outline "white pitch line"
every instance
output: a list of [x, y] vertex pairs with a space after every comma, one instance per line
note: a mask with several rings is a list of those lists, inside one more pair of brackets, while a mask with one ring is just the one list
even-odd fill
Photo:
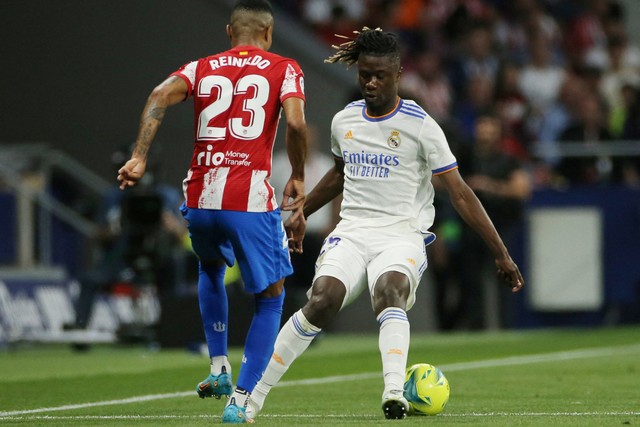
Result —
[[[37, 416], [14, 416], [2, 417], [2, 420], [8, 421], [29, 420], [76, 420], [155, 420], [188, 420], [216, 418], [216, 415], [207, 414], [193, 415], [102, 415], [54, 416], [49, 415]], [[439, 414], [438, 417], [457, 418], [507, 417], [584, 417], [589, 416], [593, 417], [600, 416], [640, 416], [640, 412], [630, 411], [579, 412], [576, 411], [572, 412], [496, 412], [478, 413], [478, 412], [455, 414], [447, 413]], [[281, 419], [296, 418], [318, 419], [335, 418], [379, 419], [378, 415], [346, 414], [293, 414], [289, 415], [277, 414], [260, 414], [261, 418]]]
[[598, 357], [605, 357], [617, 355], [632, 354], [640, 352], [640, 344], [615, 347], [596, 348], [557, 352], [544, 354], [517, 356], [473, 362], [465, 362], [448, 365], [444, 365], [438, 366], [443, 370], [450, 371], [457, 371], [484, 368], [500, 367], [527, 364], [530, 363], [539, 363], [555, 361], [564, 361]]
[[102, 406], [107, 406], [134, 403], [172, 398], [189, 396], [193, 395], [193, 391], [183, 392], [159, 394], [139, 396], [123, 399], [111, 400], [78, 404], [66, 405], [54, 407], [47, 407], [28, 410], [12, 411], [4, 411], [0, 412], [0, 418], [16, 415], [22, 415], [58, 411], [80, 409]]
[[[587, 358], [606, 357], [640, 352], [640, 345], [630, 345], [626, 346], [595, 348], [533, 355], [517, 356], [480, 361], [459, 363], [447, 365], [438, 365], [442, 370], [451, 372], [483, 368], [510, 366], [526, 364], [573, 360]], [[180, 392], [137, 396], [129, 398], [60, 406], [39, 408], [27, 410], [7, 411], [0, 411], [0, 419], [21, 415], [26, 415], [49, 412], [134, 403], [156, 400], [194, 396], [193, 390]], [[333, 376], [300, 380], [284, 381], [276, 385], [276, 387], [286, 387], [304, 385], [314, 385], [376, 378], [381, 376], [380, 372]], [[627, 413], [623, 412], [619, 415], [635, 415], [639, 413]]]

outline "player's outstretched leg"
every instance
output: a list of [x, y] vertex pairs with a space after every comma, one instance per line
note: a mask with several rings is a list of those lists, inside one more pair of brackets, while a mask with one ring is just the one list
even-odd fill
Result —
[[243, 361], [238, 378], [237, 386], [225, 408], [222, 419], [222, 423], [242, 423], [249, 422], [245, 414], [251, 393], [266, 368], [273, 350], [281, 319], [282, 308], [285, 295], [284, 289], [281, 294], [275, 297], [266, 298], [260, 295], [255, 296], [256, 308], [247, 336], [244, 350]]
[[296, 358], [300, 356], [309, 346], [313, 340], [320, 332], [320, 328], [313, 325], [308, 321], [302, 312], [302, 310], [298, 310], [285, 324], [280, 331], [275, 342], [273, 354], [264, 373], [254, 389], [247, 405], [246, 414], [248, 418], [253, 419], [256, 417], [263, 406], [267, 395], [273, 386], [277, 384]]

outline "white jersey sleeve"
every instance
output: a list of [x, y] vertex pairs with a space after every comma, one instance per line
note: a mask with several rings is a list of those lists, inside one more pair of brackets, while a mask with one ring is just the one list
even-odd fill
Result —
[[444, 133], [442, 129], [432, 117], [426, 115], [420, 134], [419, 139], [422, 145], [426, 158], [427, 163], [433, 175], [438, 175], [453, 169], [457, 168], [457, 161], [449, 146]]
[[419, 138], [423, 152], [424, 159], [429, 168], [429, 173], [425, 174], [421, 186], [425, 191], [419, 192], [416, 199], [416, 215], [418, 219], [421, 232], [426, 233], [433, 224], [435, 217], [435, 210], [433, 206], [433, 200], [434, 194], [431, 182], [433, 176], [442, 174], [457, 168], [458, 166], [457, 161], [449, 146], [444, 133], [441, 128], [433, 118], [427, 115], [424, 121]]

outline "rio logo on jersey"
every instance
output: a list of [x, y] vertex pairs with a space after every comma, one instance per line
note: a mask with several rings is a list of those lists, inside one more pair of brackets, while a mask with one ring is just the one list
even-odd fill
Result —
[[197, 154], [197, 165], [202, 166], [214, 167], [221, 166], [243, 166], [247, 167], [251, 166], [251, 162], [249, 160], [249, 154], [230, 150], [224, 152], [213, 152], [213, 146], [211, 144], [207, 145], [206, 150]]

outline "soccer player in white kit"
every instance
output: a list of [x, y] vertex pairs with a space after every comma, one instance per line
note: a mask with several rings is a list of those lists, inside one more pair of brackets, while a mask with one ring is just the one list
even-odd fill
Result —
[[[253, 419], [262, 407], [267, 394], [293, 362], [340, 310], [354, 300], [365, 288], [369, 289], [373, 309], [380, 327], [379, 344], [384, 376], [382, 407], [385, 417], [391, 419], [404, 418], [409, 409], [403, 390], [410, 338], [410, 327], [406, 312], [415, 303], [415, 292], [427, 264], [425, 246], [436, 237], [428, 231], [434, 219], [432, 176], [438, 176], [450, 194], [453, 205], [464, 220], [480, 234], [494, 255], [498, 274], [516, 293], [524, 284], [523, 277], [478, 199], [459, 174], [456, 161], [439, 126], [417, 103], [398, 97], [398, 85], [401, 72], [398, 40], [396, 34], [364, 28], [354, 39], [341, 45], [328, 62], [357, 63], [359, 84], [364, 99], [350, 104], [334, 116], [331, 129], [331, 145], [336, 164], [309, 194], [304, 206], [305, 218], [342, 192], [341, 221], [327, 238], [317, 260], [316, 273], [307, 304], [290, 318], [278, 335], [272, 357], [265, 372], [255, 388], [247, 409], [247, 418]], [[293, 239], [300, 239], [303, 221], [288, 221], [288, 230]]]

